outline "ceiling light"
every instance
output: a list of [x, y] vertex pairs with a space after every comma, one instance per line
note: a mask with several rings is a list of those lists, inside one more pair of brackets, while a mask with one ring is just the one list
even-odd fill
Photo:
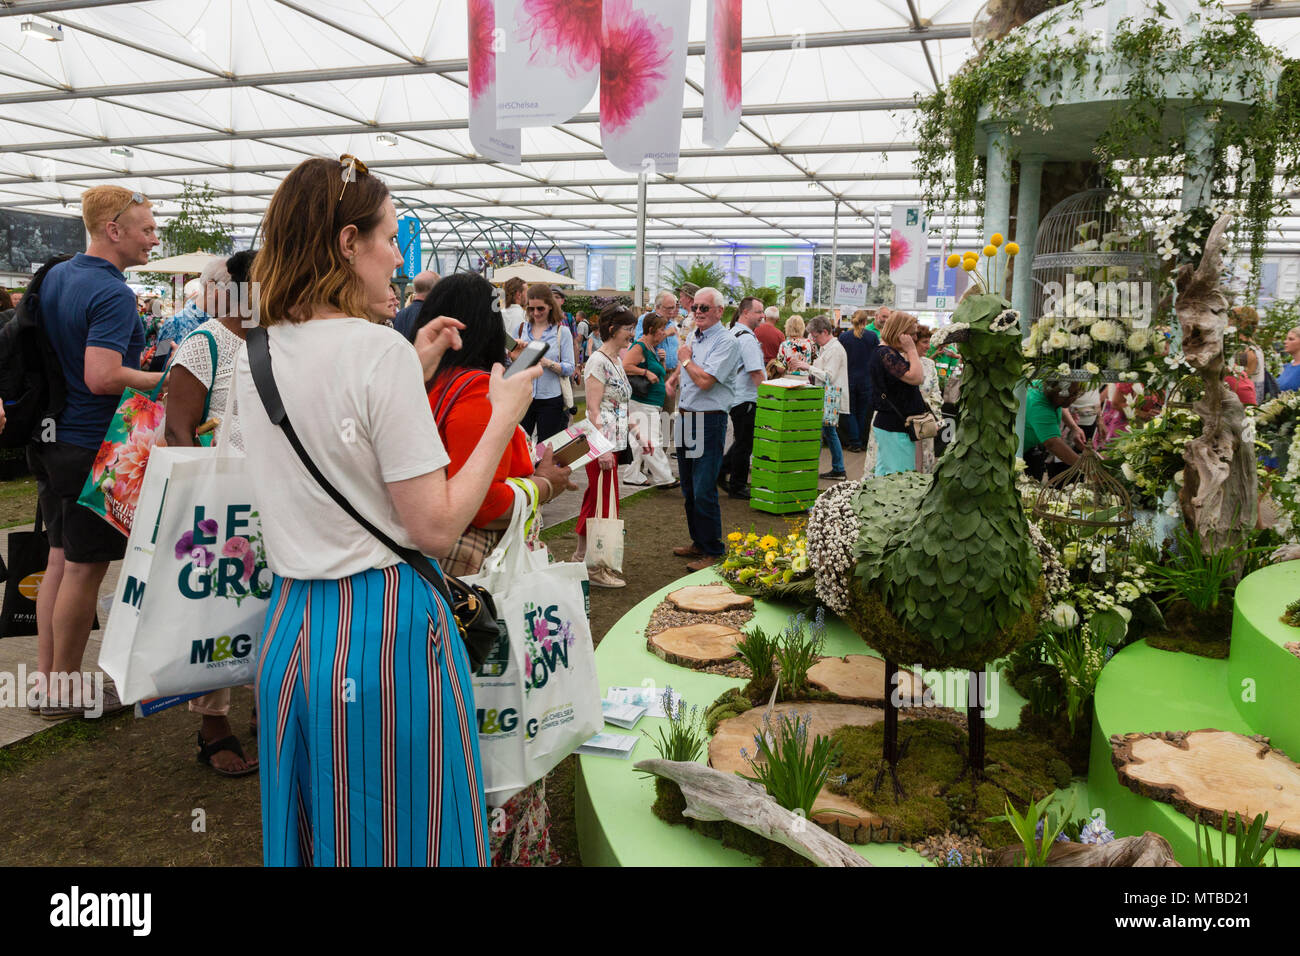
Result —
[[376, 136], [377, 143], [378, 143], [392, 147], [398, 146], [398, 140], [396, 136], [388, 133], [381, 133]]
[[134, 155], [132, 150], [123, 146], [110, 147], [110, 153], [112, 154], [130, 158]]
[[29, 18], [21, 22], [20, 31], [27, 33], [34, 33], [42, 36], [48, 40], [57, 42], [63, 40], [63, 34], [62, 27], [57, 25], [48, 25]]

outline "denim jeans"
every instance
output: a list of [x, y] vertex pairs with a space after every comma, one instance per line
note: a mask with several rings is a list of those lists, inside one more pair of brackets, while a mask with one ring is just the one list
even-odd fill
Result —
[[676, 452], [679, 468], [679, 475], [690, 537], [695, 546], [707, 555], [717, 557], [723, 554], [721, 515], [716, 483], [721, 469], [728, 419], [727, 413], [699, 413], [683, 411], [680, 416], [676, 439]]
[[850, 443], [865, 447], [870, 439], [872, 411], [870, 406], [871, 396], [870, 382], [864, 382], [859, 384], [850, 383], [849, 390], [851, 412], [846, 418], [845, 424]]
[[757, 405], [753, 402], [744, 402], [732, 408], [729, 416], [732, 424], [734, 436], [732, 444], [723, 457], [720, 477], [727, 486], [727, 490], [734, 494], [745, 490], [749, 480], [753, 446]]
[[829, 425], [823, 425], [822, 435], [831, 452], [832, 464], [832, 472], [843, 473], [845, 468], [841, 444], [836, 427]]

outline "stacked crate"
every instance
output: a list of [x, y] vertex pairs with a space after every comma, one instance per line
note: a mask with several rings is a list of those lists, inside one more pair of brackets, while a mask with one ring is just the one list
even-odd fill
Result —
[[814, 503], [818, 493], [820, 450], [824, 388], [811, 386], [785, 387], [769, 383], [759, 384], [751, 476], [751, 508], [768, 513], [783, 514], [804, 511]]

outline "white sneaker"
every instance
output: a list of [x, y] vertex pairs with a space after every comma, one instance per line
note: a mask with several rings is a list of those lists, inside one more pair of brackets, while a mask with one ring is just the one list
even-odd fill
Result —
[[611, 589], [616, 589], [626, 587], [626, 582], [611, 571], [605, 568], [598, 568], [589, 572], [589, 582], [594, 586]]

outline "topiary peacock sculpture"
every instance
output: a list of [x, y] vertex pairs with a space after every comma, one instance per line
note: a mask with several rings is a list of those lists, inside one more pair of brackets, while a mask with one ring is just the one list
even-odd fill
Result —
[[[956, 308], [953, 325], [938, 330], [934, 339], [960, 343], [963, 362], [956, 437], [932, 475], [906, 473], [868, 479], [829, 490], [814, 505], [808, 523], [809, 555], [822, 600], [843, 616], [886, 661], [886, 689], [894, 688], [898, 662], [934, 669], [971, 669], [968, 767], [981, 773], [984, 760], [984, 722], [976, 671], [1034, 637], [1043, 599], [1041, 566], [1015, 486], [1017, 387], [1023, 372], [1019, 316], [1002, 296], [978, 278], [977, 263], [968, 252], [961, 264], [977, 276], [976, 286]], [[897, 699], [890, 693], [885, 706], [885, 758], [898, 793]], [[995, 265], [1001, 237], [984, 253]], [[1008, 259], [1018, 251], [1012, 242], [1005, 251]]]

